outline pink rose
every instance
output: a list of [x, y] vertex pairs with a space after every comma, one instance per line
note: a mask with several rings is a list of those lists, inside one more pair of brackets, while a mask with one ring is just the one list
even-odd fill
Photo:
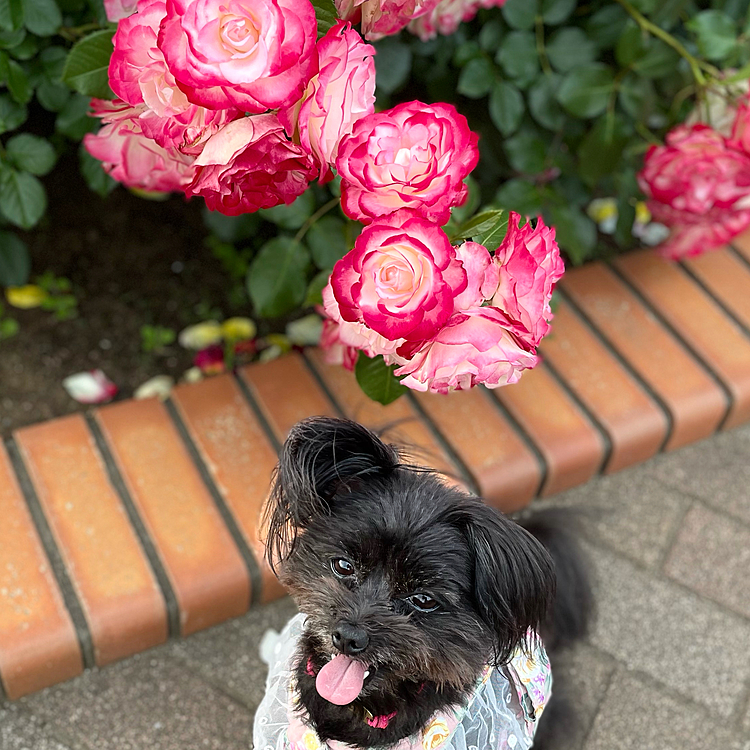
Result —
[[733, 148], [743, 151], [750, 156], [750, 98], [745, 97], [744, 101], [738, 108], [735, 117], [732, 129], [731, 137], [728, 144]]
[[324, 360], [329, 364], [340, 365], [349, 371], [353, 371], [360, 351], [356, 348], [348, 345], [341, 340], [340, 331], [340, 324], [333, 320], [326, 317], [323, 321], [323, 326], [319, 345], [323, 351]]
[[146, 107], [132, 107], [117, 99], [110, 101], [92, 99], [91, 105], [95, 116], [100, 117], [105, 125], [95, 134], [87, 134], [84, 138], [84, 145], [90, 154], [101, 161], [106, 172], [126, 186], [152, 192], [167, 192], [181, 190], [192, 179], [194, 172], [193, 157], [184, 155], [175, 150], [165, 149], [143, 134], [140, 119]]
[[401, 212], [372, 224], [364, 229], [355, 242], [354, 248], [335, 264], [330, 282], [343, 320], [362, 324], [391, 341], [402, 339], [420, 341], [431, 338], [447, 321], [453, 311], [455, 297], [467, 288], [467, 276], [446, 235], [440, 228], [411, 212]]
[[532, 346], [537, 346], [550, 328], [549, 321], [553, 318], [550, 302], [554, 286], [564, 273], [564, 266], [555, 237], [555, 228], [545, 226], [541, 218], [537, 219], [535, 228], [528, 221], [523, 227], [519, 227], [521, 216], [511, 211], [509, 218], [509, 228], [505, 238], [495, 253], [494, 260], [499, 272], [499, 285], [490, 303], [504, 312], [511, 318], [519, 323], [527, 333], [526, 338]]
[[341, 137], [350, 133], [355, 122], [362, 117], [374, 111], [375, 83], [374, 48], [363, 42], [359, 34], [345, 21], [340, 21], [317, 42], [318, 71], [310, 80], [301, 100], [279, 116], [290, 134], [296, 135], [295, 140], [312, 153], [314, 161], [320, 170], [320, 179], [323, 183], [334, 176], [330, 167], [335, 161]]
[[104, 0], [104, 6], [107, 19], [109, 22], [114, 23], [131, 15], [136, 11], [137, 0]]
[[463, 182], [478, 162], [477, 135], [469, 130], [467, 121], [452, 105], [444, 104], [426, 105], [413, 100], [383, 112], [369, 115], [356, 122], [350, 135], [344, 137], [340, 144], [335, 166], [341, 176], [342, 208], [348, 216], [366, 223], [404, 208], [411, 208], [429, 220], [442, 225], [449, 220], [451, 207], [461, 205], [466, 199], [467, 189]]
[[459, 311], [463, 309], [480, 306], [484, 300], [491, 298], [497, 289], [499, 282], [499, 266], [493, 262], [488, 250], [483, 246], [474, 242], [466, 242], [454, 248], [457, 258], [461, 263], [467, 275], [467, 286], [465, 290], [454, 298], [455, 311]]
[[640, 187], [648, 197], [648, 207], [655, 220], [668, 226], [673, 234], [659, 250], [663, 255], [673, 258], [697, 254], [723, 244], [750, 225], [750, 154], [729, 146], [726, 139], [706, 125], [697, 124], [690, 127], [678, 126], [667, 135], [665, 146], [652, 146], [647, 153], [643, 169], [638, 177]]
[[188, 196], [201, 194], [210, 210], [217, 210], [227, 215], [236, 215], [291, 202], [304, 192], [316, 171], [309, 154], [286, 138], [283, 127], [274, 113], [241, 118], [230, 123], [209, 139], [200, 155], [195, 160], [196, 171], [194, 180], [185, 189]]
[[524, 369], [533, 368], [539, 361], [530, 344], [522, 336], [523, 331], [501, 311], [493, 307], [478, 307], [455, 313], [433, 339], [421, 345], [406, 345], [399, 350], [400, 355], [410, 359], [394, 373], [399, 377], [403, 376], [402, 384], [414, 390], [445, 394], [454, 390], [467, 390], [481, 383], [491, 388], [516, 382]]
[[213, 109], [236, 108], [253, 114], [288, 105], [301, 96], [305, 83], [309, 79], [317, 33], [317, 24], [313, 7], [309, 0], [166, 0], [166, 16], [162, 23], [157, 43], [163, 53], [170, 71], [191, 102]]
[[480, 8], [499, 7], [505, 4], [505, 0], [442, 0], [432, 7], [429, 12], [414, 18], [408, 26], [408, 30], [419, 37], [423, 41], [430, 40], [438, 34], [445, 35], [450, 35], [456, 32], [460, 23], [471, 21]]

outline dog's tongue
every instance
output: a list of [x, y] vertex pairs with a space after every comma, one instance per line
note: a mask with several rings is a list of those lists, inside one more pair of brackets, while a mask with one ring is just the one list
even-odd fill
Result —
[[316, 688], [320, 696], [332, 703], [338, 705], [347, 705], [356, 699], [361, 691], [364, 683], [366, 667], [360, 662], [356, 661], [345, 655], [340, 654], [322, 667], [316, 678]]

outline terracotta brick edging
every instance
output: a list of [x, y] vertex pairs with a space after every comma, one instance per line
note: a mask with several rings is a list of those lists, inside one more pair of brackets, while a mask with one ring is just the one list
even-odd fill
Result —
[[445, 478], [508, 512], [524, 508], [534, 497], [552, 494], [584, 482], [599, 472], [614, 472], [750, 419], [750, 241], [748, 232], [731, 247], [680, 263], [668, 263], [645, 251], [568, 271], [562, 281], [553, 329], [540, 348], [544, 362], [515, 385], [493, 391], [480, 388], [446, 397], [412, 393], [386, 407], [365, 399], [350, 372], [326, 364], [319, 351], [311, 350], [175, 389], [168, 401], [127, 401], [18, 430], [0, 448], [0, 688], [11, 700], [178, 636], [209, 627], [283, 593], [262, 557], [258, 522], [279, 448], [292, 424], [312, 414], [345, 415], [383, 432], [389, 441], [406, 446], [410, 460], [434, 467]]

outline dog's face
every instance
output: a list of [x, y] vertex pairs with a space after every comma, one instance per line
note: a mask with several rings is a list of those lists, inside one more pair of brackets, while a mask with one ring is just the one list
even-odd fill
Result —
[[341, 420], [313, 419], [296, 426], [282, 453], [271, 508], [268, 544], [270, 559], [278, 563], [280, 577], [308, 618], [300, 665], [315, 682], [318, 694], [331, 704], [344, 706], [356, 702], [388, 707], [388, 697], [420, 701], [422, 693], [455, 697], [468, 693], [487, 661], [502, 662], [543, 617], [553, 586], [552, 565], [544, 549], [521, 528], [475, 499], [440, 482], [435, 476], [400, 465], [397, 454], [361, 426]]

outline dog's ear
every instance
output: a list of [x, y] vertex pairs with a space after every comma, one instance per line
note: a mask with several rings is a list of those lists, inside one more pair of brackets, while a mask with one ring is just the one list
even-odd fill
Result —
[[293, 427], [282, 448], [265, 514], [266, 528], [266, 556], [273, 569], [293, 552], [298, 532], [307, 527], [314, 518], [331, 513], [331, 505], [337, 493], [350, 491], [362, 478], [389, 475], [399, 464], [398, 454], [393, 448], [384, 444], [375, 434], [353, 421], [322, 417], [314, 417], [302, 421]]
[[552, 604], [555, 593], [555, 574], [553, 561], [545, 547], [523, 528], [497, 511], [478, 500], [463, 508], [462, 525], [474, 563], [473, 592], [476, 607], [482, 619], [495, 635], [493, 661], [499, 665], [507, 662], [517, 646], [527, 647], [526, 637], [528, 629], [538, 630]]

